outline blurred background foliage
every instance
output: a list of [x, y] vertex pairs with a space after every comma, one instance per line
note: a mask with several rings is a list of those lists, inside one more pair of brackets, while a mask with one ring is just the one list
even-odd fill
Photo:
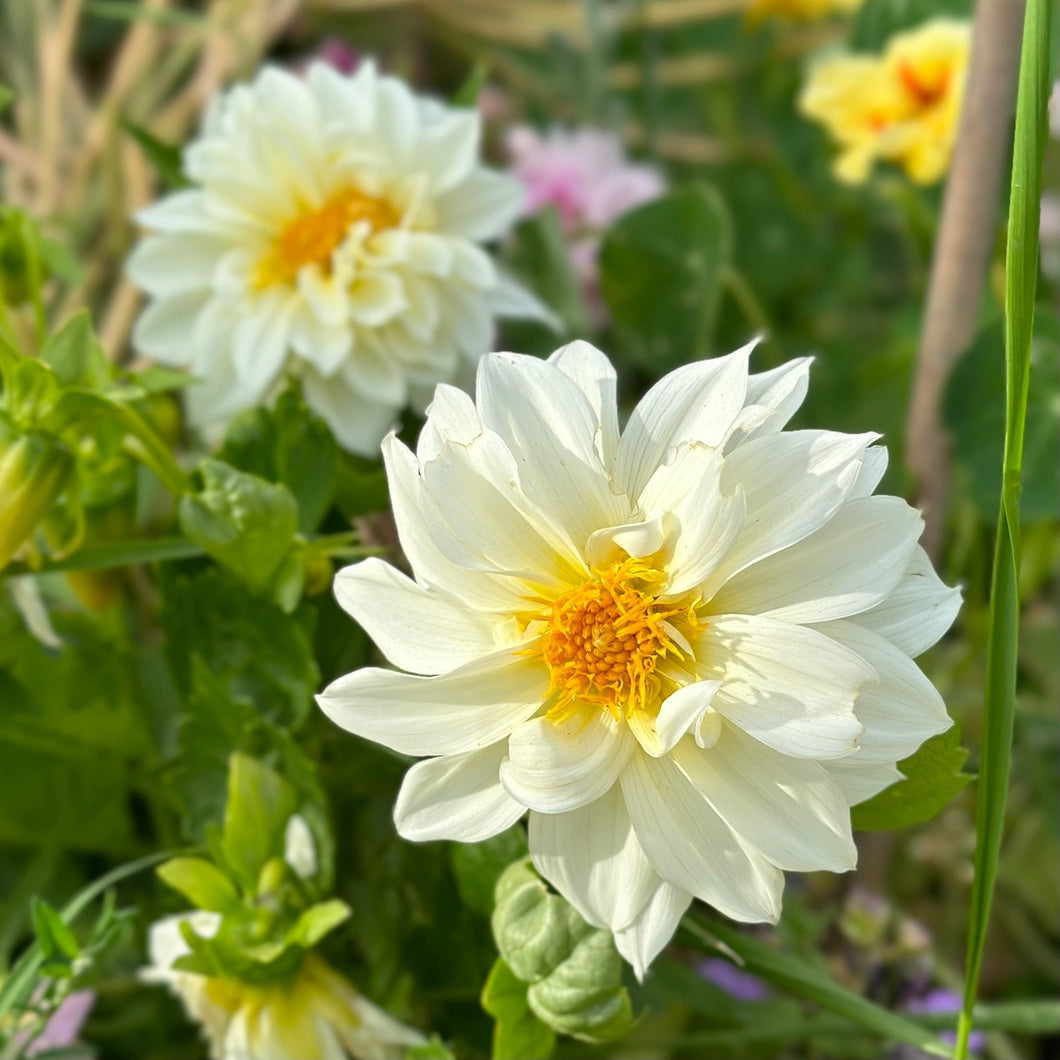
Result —
[[[502, 165], [507, 125], [598, 125], [618, 132], [633, 154], [666, 170], [672, 193], [618, 221], [603, 239], [601, 288], [611, 316], [592, 336], [617, 361], [627, 403], [672, 366], [768, 335], [756, 358], [759, 371], [808, 352], [816, 357], [810, 394], [794, 425], [882, 433], [892, 455], [884, 489], [911, 496], [904, 433], [942, 189], [913, 186], [899, 170], [882, 169], [862, 188], [836, 183], [825, 133], [798, 115], [793, 102], [812, 55], [844, 46], [877, 51], [891, 34], [939, 13], [970, 17], [966, 0], [867, 0], [854, 16], [813, 21], [749, 20], [740, 0], [307, 0], [214, 0], [210, 3], [8, 0], [0, 9], [0, 77], [16, 94], [0, 121], [5, 206], [25, 211], [40, 232], [16, 238], [5, 214], [0, 255], [13, 331], [37, 349], [45, 328], [88, 306], [109, 364], [129, 366], [128, 332], [138, 303], [121, 265], [135, 234], [132, 211], [180, 179], [178, 146], [193, 130], [204, 100], [266, 59], [297, 66], [334, 40], [441, 97], [486, 90], [498, 105], [487, 117], [487, 152]], [[223, 812], [229, 754], [239, 750], [274, 766], [334, 830], [337, 893], [355, 912], [323, 950], [375, 1002], [443, 1037], [459, 1056], [490, 1056], [492, 1024], [478, 1000], [497, 954], [490, 930], [493, 879], [525, 850], [519, 829], [477, 847], [407, 844], [395, 838], [390, 809], [405, 763], [377, 747], [339, 736], [311, 704], [315, 690], [373, 658], [369, 642], [324, 591], [355, 527], [364, 546], [390, 548], [384, 480], [376, 464], [344, 455], [295, 394], [234, 422], [217, 457], [231, 468], [289, 489], [298, 522], [276, 545], [277, 567], [253, 577], [194, 533], [191, 516], [178, 515], [187, 540], [173, 544], [178, 517], [157, 473], [89, 431], [78, 443], [85, 548], [104, 563], [40, 574], [58, 640], [48, 647], [29, 632], [10, 594], [0, 593], [0, 969], [30, 937], [29, 897], [57, 903], [122, 860], [200, 839]], [[1060, 612], [1058, 608], [1060, 387], [1057, 275], [1041, 277], [1025, 463], [1024, 621], [1012, 793], [982, 993], [995, 1000], [1055, 995], [1060, 976]], [[779, 935], [787, 947], [888, 1008], [905, 1009], [933, 988], [959, 985], [974, 840], [973, 798], [966, 788], [934, 818], [907, 830], [863, 833], [857, 877], [811, 876], [790, 882]], [[1000, 302], [1004, 215], [999, 209], [997, 248], [974, 342], [953, 372], [941, 414], [954, 442], [942, 575], [964, 586], [966, 604], [951, 635], [920, 661], [957, 719], [975, 773], [983, 688], [989, 564], [1000, 477], [1003, 371]], [[620, 1046], [558, 1045], [558, 1056], [879, 1057], [880, 1042], [764, 989], [719, 985], [679, 941], [642, 987], [627, 983], [642, 1020]], [[123, 884], [122, 899], [140, 908], [89, 982], [98, 998], [83, 1035], [107, 1058], [193, 1058], [203, 1046], [171, 997], [137, 983], [145, 922], [180, 907], [147, 875]], [[588, 320], [555, 216], [546, 212], [523, 221], [501, 254], [550, 303], [573, 338]], [[175, 400], [181, 381], [138, 372], [134, 408], [169, 445], [194, 458]], [[991, 1033], [985, 1048], [994, 1057], [1060, 1057], [1060, 1038]], [[46, 278], [40, 305], [20, 308], [10, 287], [28, 237]], [[497, 346], [544, 354], [560, 342], [544, 327], [508, 326]], [[1060, 184], [1056, 145], [1047, 153], [1046, 187]], [[137, 563], [113, 544], [148, 542]]]

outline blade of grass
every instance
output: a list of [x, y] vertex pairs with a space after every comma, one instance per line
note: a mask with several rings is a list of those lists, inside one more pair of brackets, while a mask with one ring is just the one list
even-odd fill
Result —
[[951, 1057], [952, 1053], [935, 1034], [908, 1017], [898, 1015], [836, 983], [825, 973], [727, 924], [703, 918], [696, 914], [686, 914], [681, 927], [701, 946], [704, 942], [714, 951], [726, 956], [735, 953], [740, 959], [744, 969], [788, 993], [811, 1001], [886, 1039], [912, 1045], [933, 1056]]
[[962, 1010], [958, 1025], [957, 1058], [966, 1058], [1000, 852], [1010, 771], [1014, 721], [1019, 617], [1018, 580], [1020, 545], [1019, 498], [1038, 262], [1038, 239], [1042, 157], [1045, 138], [1052, 0], [1027, 0], [1020, 66], [1008, 227], [1005, 303], [1006, 417], [1002, 490], [992, 579], [982, 742], [977, 795], [977, 835]]

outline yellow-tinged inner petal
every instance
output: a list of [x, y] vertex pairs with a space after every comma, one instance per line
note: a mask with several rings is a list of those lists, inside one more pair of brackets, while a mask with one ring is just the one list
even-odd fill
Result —
[[616, 720], [652, 705], [657, 697], [656, 669], [662, 657], [684, 658], [666, 621], [688, 610], [670, 602], [661, 603], [655, 598], [663, 575], [642, 560], [630, 558], [594, 573], [591, 579], [554, 599], [540, 635], [540, 651], [551, 676], [546, 698], [555, 697], [548, 715], [558, 720], [568, 714], [571, 704], [588, 702], [603, 705]]
[[326, 275], [330, 273], [332, 254], [347, 236], [352, 226], [358, 222], [367, 222], [372, 233], [397, 226], [400, 215], [386, 199], [367, 195], [352, 187], [334, 196], [320, 208], [303, 213], [287, 225], [279, 235], [270, 251], [257, 267], [256, 287], [260, 289], [279, 283], [293, 284], [301, 267], [316, 263]]

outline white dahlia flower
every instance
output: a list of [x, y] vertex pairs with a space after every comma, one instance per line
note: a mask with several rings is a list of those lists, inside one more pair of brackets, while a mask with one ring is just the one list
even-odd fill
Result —
[[141, 353], [165, 364], [187, 368], [202, 381], [187, 391], [191, 422], [207, 428], [267, 399], [287, 373], [298, 377], [309, 404], [326, 420], [344, 447], [370, 456], [404, 404], [425, 405], [438, 381], [452, 382], [492, 346], [496, 315], [549, 317], [531, 295], [505, 278], [479, 244], [504, 234], [521, 210], [523, 193], [517, 181], [479, 165], [480, 116], [476, 110], [450, 107], [413, 94], [405, 84], [366, 63], [350, 77], [319, 61], [301, 78], [279, 68], [265, 68], [251, 84], [236, 86], [216, 100], [206, 116], [201, 136], [184, 149], [183, 168], [194, 187], [172, 193], [139, 213], [139, 220], [152, 231], [131, 254], [127, 272], [153, 299], [134, 326], [133, 343]]
[[509, 354], [490, 354], [479, 365], [476, 401], [448, 386], [439, 386], [415, 455], [391, 435], [383, 446], [397, 528], [416, 580], [375, 558], [345, 569], [336, 577], [336, 597], [402, 673], [370, 667], [340, 678], [319, 697], [322, 709], [342, 728], [423, 760], [409, 769], [396, 803], [395, 824], [406, 839], [480, 841], [509, 827], [529, 809], [529, 844], [535, 867], [594, 925], [607, 927], [639, 976], [665, 944], [694, 896], [740, 922], [777, 920], [785, 870], [850, 870], [856, 863], [849, 808], [899, 779], [895, 764], [951, 724], [939, 694], [911, 660], [946, 631], [959, 607], [959, 592], [942, 585], [918, 544], [920, 515], [897, 496], [872, 496], [887, 464], [876, 435], [782, 430], [807, 391], [808, 360], [749, 376], [749, 346], [728, 356], [681, 367], [653, 386], [619, 432], [613, 367], [599, 350], [577, 341], [545, 361]]
[[189, 1017], [200, 1025], [208, 1041], [210, 1060], [400, 1060], [408, 1047], [425, 1044], [425, 1038], [362, 997], [350, 984], [315, 953], [308, 953], [292, 978], [253, 984], [230, 978], [211, 977], [172, 968], [174, 963], [191, 952], [179, 929], [183, 921], [200, 937], [211, 937], [218, 929], [221, 917], [214, 913], [198, 911], [163, 918], [150, 926], [148, 942], [150, 965], [139, 972], [144, 981], [166, 985], [181, 1000]]

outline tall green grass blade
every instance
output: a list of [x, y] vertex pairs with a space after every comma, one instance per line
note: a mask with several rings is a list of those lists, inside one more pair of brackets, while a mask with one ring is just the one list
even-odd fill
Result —
[[1020, 541], [1019, 495], [1029, 380], [1029, 361], [1038, 265], [1038, 239], [1042, 157], [1046, 131], [1050, 28], [1053, 0], [1027, 0], [1020, 68], [1009, 212], [1005, 295], [1006, 417], [1002, 491], [992, 580], [983, 730], [977, 797], [977, 841], [971, 902], [964, 996], [958, 1028], [957, 1058], [966, 1058], [995, 881], [997, 874], [1011, 761], [1014, 718], [1019, 615], [1018, 584]]

